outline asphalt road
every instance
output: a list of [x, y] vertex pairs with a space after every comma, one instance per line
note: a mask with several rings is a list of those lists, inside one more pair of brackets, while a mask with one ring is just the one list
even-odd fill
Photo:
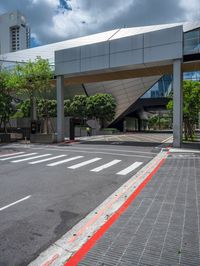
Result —
[[149, 147], [110, 145], [101, 145], [78, 144], [69, 146], [61, 146], [53, 145], [49, 146], [35, 145], [13, 145], [0, 147], [0, 266], [26, 265], [34, 259], [51, 244], [57, 240], [73, 226], [101, 203], [112, 193], [131, 177], [135, 173], [157, 154], [159, 150]]

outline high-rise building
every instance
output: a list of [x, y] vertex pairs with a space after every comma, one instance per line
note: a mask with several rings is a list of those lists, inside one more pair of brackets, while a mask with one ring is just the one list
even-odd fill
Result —
[[25, 17], [18, 11], [12, 11], [14, 12], [10, 12], [0, 15], [0, 54], [3, 54], [20, 50], [29, 48], [30, 46], [30, 29], [27, 24], [26, 21]]

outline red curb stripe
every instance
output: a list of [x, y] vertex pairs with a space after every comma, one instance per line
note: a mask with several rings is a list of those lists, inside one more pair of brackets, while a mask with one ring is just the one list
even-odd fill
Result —
[[[90, 220], [77, 232], [75, 236], [72, 237], [66, 242], [70, 243], [74, 242], [81, 234], [83, 234], [86, 229], [87, 228], [96, 222], [101, 215], [103, 215], [103, 214], [108, 208], [112, 207], [112, 206], [120, 197], [126, 193], [128, 189], [136, 183], [141, 177], [141, 175], [134, 180], [129, 179], [126, 188], [126, 190], [117, 195], [116, 196], [116, 197], [109, 202], [107, 203], [106, 207], [105, 207], [102, 209]], [[157, 159], [154, 163], [147, 167], [144, 172], [147, 173], [150, 168], [158, 162], [158, 160]], [[130, 182], [130, 186], [129, 184]]]
[[77, 265], [90, 250], [95, 244], [111, 226], [121, 215], [128, 207], [138, 195], [147, 184], [154, 175], [159, 169], [165, 161], [167, 159], [165, 158], [164, 157], [154, 169], [147, 177], [124, 203], [109, 219], [84, 245], [63, 265], [66, 266], [73, 266]]

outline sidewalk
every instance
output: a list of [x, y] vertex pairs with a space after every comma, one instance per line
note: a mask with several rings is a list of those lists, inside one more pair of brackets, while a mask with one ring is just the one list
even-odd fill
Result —
[[119, 218], [95, 244], [78, 265], [84, 266], [99, 265], [103, 266], [118, 265], [122, 266], [145, 265], [168, 265], [177, 266], [175, 265], [188, 266], [193, 265], [200, 266], [200, 236], [199, 232], [200, 228], [200, 222], [199, 218], [200, 212], [200, 154], [196, 153], [171, 153], [159, 170], [130, 205], [128, 208]]

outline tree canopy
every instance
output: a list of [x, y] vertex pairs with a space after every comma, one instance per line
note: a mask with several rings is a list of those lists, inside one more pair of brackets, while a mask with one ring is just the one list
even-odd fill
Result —
[[16, 65], [16, 66], [12, 71], [11, 76], [8, 83], [9, 87], [17, 89], [16, 90], [17, 94], [24, 94], [28, 96], [28, 97], [32, 97], [34, 93], [36, 95], [44, 94], [49, 88], [50, 86], [50, 80], [52, 77], [52, 71], [50, 66], [48, 60], [38, 57], [33, 61], [28, 61], [27, 63], [21, 64]]
[[70, 114], [74, 117], [80, 118], [83, 119], [87, 117], [87, 100], [88, 100], [87, 96], [83, 95], [75, 95], [70, 105]]
[[3, 126], [4, 132], [7, 132], [7, 125], [9, 122], [11, 115], [13, 115], [15, 110], [14, 109], [12, 103], [12, 95], [11, 97], [12, 90], [8, 85], [9, 80], [10, 76], [9, 72], [5, 71], [6, 70], [1, 70], [0, 73], [0, 127]]
[[116, 102], [112, 95], [108, 94], [99, 93], [89, 97], [87, 103], [87, 112], [89, 117], [92, 117], [100, 120], [101, 124], [101, 127], [104, 127], [105, 123], [111, 121], [114, 117], [115, 116]]
[[[188, 138], [192, 139], [194, 136], [195, 129], [195, 125], [198, 121], [198, 115], [200, 111], [200, 82], [188, 80], [183, 81], [183, 115], [184, 129], [185, 139], [187, 140]], [[171, 99], [168, 104], [167, 108], [172, 111], [173, 109], [173, 100]]]
[[[68, 99], [64, 101], [64, 110], [65, 116], [70, 116], [76, 118], [82, 119], [83, 121], [89, 118], [95, 118], [100, 120], [103, 127], [103, 123], [111, 121], [114, 118], [116, 105], [115, 99], [111, 95], [107, 94], [96, 94], [96, 95], [88, 97], [84, 95], [75, 95], [72, 100]], [[49, 117], [56, 117], [57, 113], [56, 109], [57, 107], [57, 100], [51, 100], [37, 99], [36, 103], [37, 109], [37, 114], [38, 118], [44, 118], [46, 114], [46, 107], [48, 110]], [[29, 98], [18, 105], [19, 112], [21, 112], [22, 116], [26, 117], [30, 117], [30, 112], [31, 106]]]

